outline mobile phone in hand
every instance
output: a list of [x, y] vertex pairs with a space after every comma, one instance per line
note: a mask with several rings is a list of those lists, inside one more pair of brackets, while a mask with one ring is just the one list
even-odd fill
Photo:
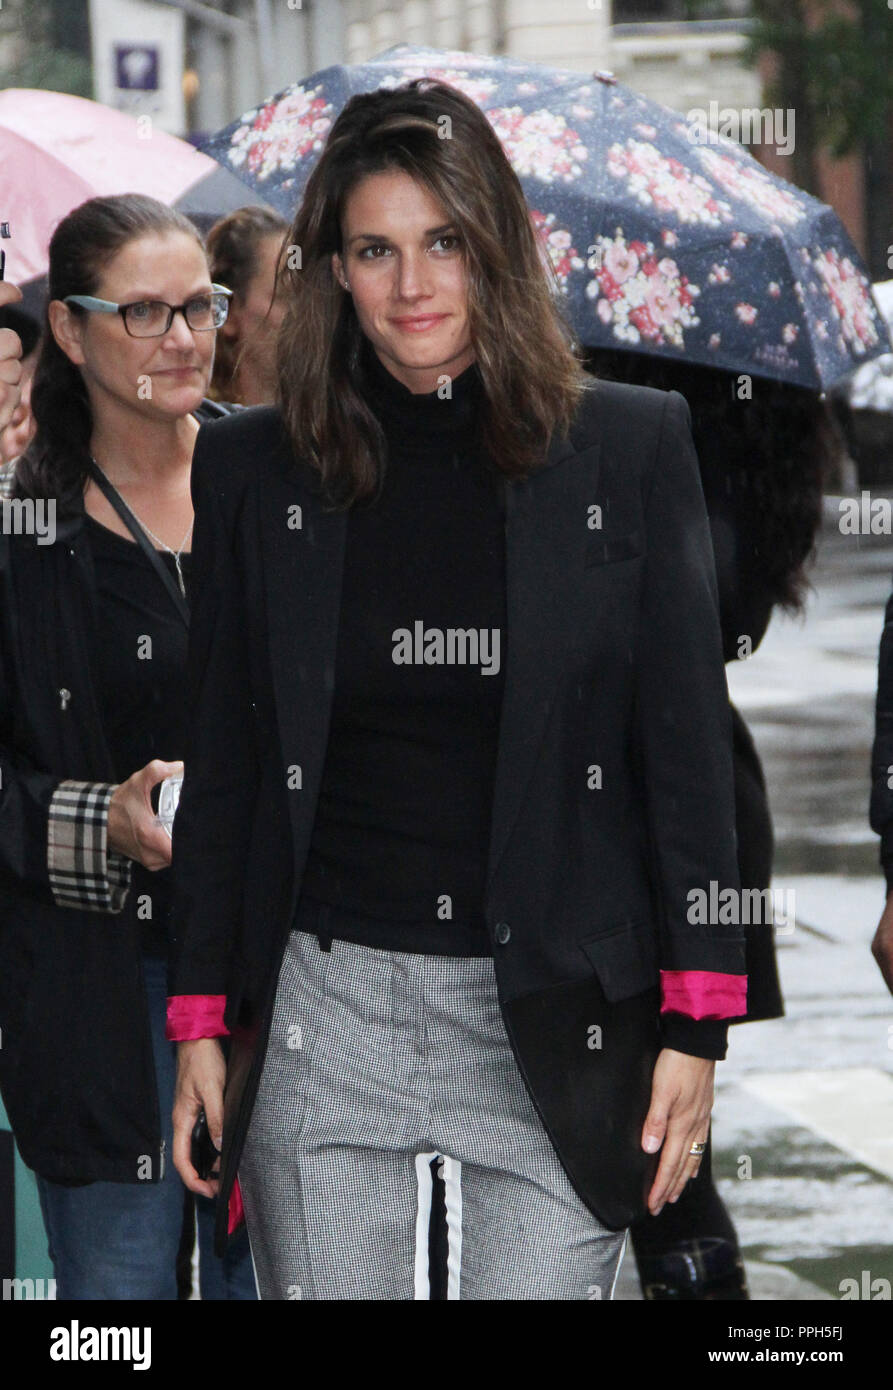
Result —
[[202, 1108], [193, 1128], [191, 1138], [190, 1161], [199, 1178], [204, 1181], [216, 1175], [213, 1171], [221, 1152], [214, 1146], [211, 1139], [204, 1110]]
[[151, 789], [150, 796], [150, 801], [158, 823], [163, 826], [168, 835], [172, 837], [172, 828], [180, 796], [183, 780], [183, 776], [175, 774], [162, 780]]

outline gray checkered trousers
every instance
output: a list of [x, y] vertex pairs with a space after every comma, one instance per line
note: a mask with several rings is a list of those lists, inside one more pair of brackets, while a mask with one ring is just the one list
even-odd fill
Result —
[[264, 1299], [429, 1299], [428, 1230], [431, 1204], [431, 1158], [440, 1157], [446, 1193], [448, 1237], [448, 1299], [611, 1299], [627, 1236], [604, 1228], [574, 1192], [524, 1085], [499, 1012], [492, 958], [440, 956], [381, 950], [335, 938], [327, 951], [320, 944], [337, 926], [338, 910], [303, 899], [281, 965], [266, 1057], [239, 1174], [259, 1295]]

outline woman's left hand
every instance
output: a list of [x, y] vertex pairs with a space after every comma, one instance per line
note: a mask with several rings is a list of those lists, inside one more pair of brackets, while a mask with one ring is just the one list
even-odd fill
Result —
[[694, 1141], [707, 1141], [713, 1102], [715, 1061], [665, 1049], [659, 1053], [653, 1073], [651, 1103], [642, 1133], [642, 1148], [653, 1154], [663, 1145], [659, 1167], [648, 1198], [648, 1208], [656, 1216], [666, 1201], [675, 1201], [681, 1194], [687, 1181], [698, 1172], [700, 1157], [689, 1153]]

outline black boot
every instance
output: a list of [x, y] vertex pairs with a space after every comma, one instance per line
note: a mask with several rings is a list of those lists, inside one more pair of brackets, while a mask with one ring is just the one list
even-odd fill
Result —
[[739, 1250], [735, 1244], [717, 1237], [705, 1237], [694, 1240], [680, 1241], [674, 1248], [663, 1253], [637, 1256], [638, 1271], [645, 1300], [693, 1300], [720, 1301], [749, 1299], [743, 1261]]

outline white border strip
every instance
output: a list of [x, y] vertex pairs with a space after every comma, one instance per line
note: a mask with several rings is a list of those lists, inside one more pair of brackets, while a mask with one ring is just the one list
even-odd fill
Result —
[[442, 1171], [445, 1188], [445, 1197], [448, 1240], [448, 1271], [447, 1300], [460, 1300], [462, 1249], [462, 1215], [461, 1162], [445, 1155], [442, 1158]]
[[876, 1068], [862, 1067], [807, 1071], [747, 1073], [737, 1081], [744, 1090], [782, 1111], [823, 1138], [889, 1179], [893, 1179], [893, 1075]]
[[434, 1152], [417, 1154], [415, 1160], [418, 1194], [415, 1240], [414, 1271], [414, 1297], [416, 1301], [430, 1299], [429, 1246], [429, 1233], [432, 1204], [433, 1183], [430, 1164], [438, 1155]]

